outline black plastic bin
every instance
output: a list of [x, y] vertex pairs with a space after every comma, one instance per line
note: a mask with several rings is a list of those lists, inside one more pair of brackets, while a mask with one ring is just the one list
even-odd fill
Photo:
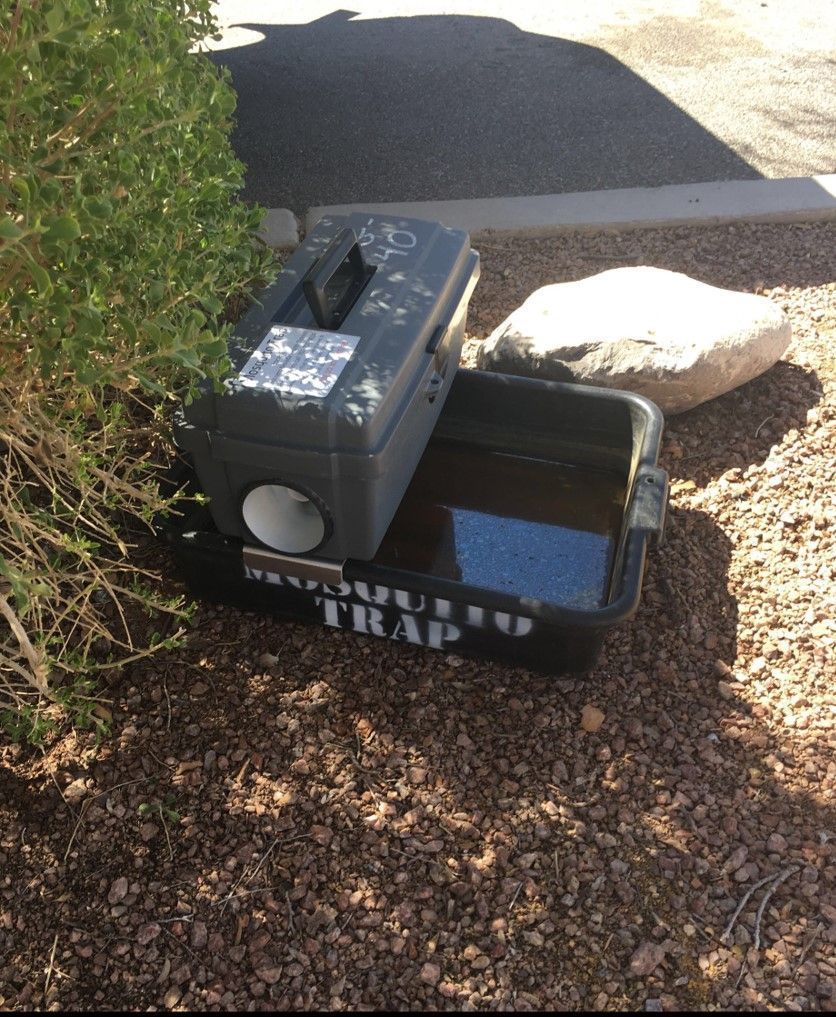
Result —
[[650, 401], [631, 393], [465, 370], [459, 371], [425, 452], [375, 558], [367, 562], [347, 560], [339, 573], [302, 569], [295, 577], [274, 570], [270, 552], [217, 533], [207, 509], [195, 505], [163, 527], [191, 593], [197, 597], [423, 645], [452, 653], [500, 659], [551, 674], [586, 671], [594, 664], [607, 630], [629, 618], [638, 607], [648, 541], [662, 536], [668, 487], [666, 473], [657, 466], [663, 416]]

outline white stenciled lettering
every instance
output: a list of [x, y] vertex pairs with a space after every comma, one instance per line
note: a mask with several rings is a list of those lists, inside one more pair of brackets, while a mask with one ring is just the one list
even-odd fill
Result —
[[381, 637], [387, 635], [383, 627], [383, 615], [381, 611], [375, 608], [370, 608], [357, 604], [351, 604], [352, 618], [352, 628], [359, 633]]
[[517, 636], [523, 636], [528, 634], [531, 630], [533, 626], [533, 622], [530, 618], [511, 615], [499, 612], [494, 615], [494, 621], [497, 628], [502, 632], [508, 635]]
[[412, 614], [403, 614], [398, 617], [395, 627], [390, 636], [391, 639], [398, 641], [404, 641], [419, 645], [424, 645], [424, 640], [422, 639], [417, 619]]
[[461, 635], [461, 630], [456, 626], [452, 624], [432, 620], [428, 622], [428, 635], [426, 645], [437, 649], [441, 649], [449, 643], [457, 641]]
[[449, 619], [452, 617], [452, 604], [450, 601], [442, 599], [435, 599], [434, 604], [434, 611], [430, 612], [440, 618]]
[[272, 573], [262, 570], [258, 570], [254, 569], [249, 566], [245, 566], [245, 576], [247, 578], [275, 585], [285, 585], [285, 577], [276, 573]]
[[483, 608], [472, 605], [467, 605], [467, 622], [468, 624], [478, 628], [485, 628], [485, 612]]
[[340, 611], [346, 609], [346, 603], [327, 597], [316, 597], [314, 600], [315, 605], [323, 607], [323, 619], [326, 625], [341, 628]]
[[364, 582], [357, 582], [355, 585], [355, 592], [361, 599], [367, 602], [382, 605], [389, 603], [393, 592], [391, 588], [385, 586], [375, 585], [370, 586]]
[[[440, 649], [445, 645], [459, 640], [462, 635], [461, 625], [468, 629], [486, 630], [493, 629], [511, 637], [523, 637], [532, 632], [534, 625], [532, 618], [487, 610], [476, 605], [456, 604], [441, 598], [433, 598], [417, 592], [391, 588], [385, 585], [343, 581], [338, 584], [323, 584], [316, 581], [284, 576], [245, 566], [246, 578], [279, 586], [289, 586], [301, 591], [321, 593], [313, 602], [322, 609], [325, 623], [337, 627], [349, 627], [362, 634], [382, 636]], [[405, 613], [392, 613], [385, 619], [382, 611], [366, 605], [386, 606], [393, 605]], [[353, 602], [350, 597], [356, 597], [364, 603]]]
[[408, 611], [417, 612], [423, 612], [426, 607], [426, 598], [424, 595], [402, 590], [395, 590], [395, 604], [399, 607]]
[[312, 591], [320, 588], [321, 584], [315, 580], [303, 579], [296, 577], [287, 577], [287, 583], [292, 586], [298, 589], [308, 591]]

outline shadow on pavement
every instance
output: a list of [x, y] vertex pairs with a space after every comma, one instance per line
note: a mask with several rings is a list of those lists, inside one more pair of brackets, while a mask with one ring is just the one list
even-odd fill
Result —
[[522, 31], [502, 19], [464, 16], [428, 16], [354, 20], [352, 11], [340, 10], [306, 25], [239, 25], [243, 39], [260, 41], [210, 54], [215, 63], [230, 67], [239, 101], [233, 144], [247, 167], [245, 198], [270, 206], [290, 207], [299, 214], [310, 206], [339, 202], [394, 201], [523, 195], [761, 177], [755, 169], [650, 84], [600, 48]]

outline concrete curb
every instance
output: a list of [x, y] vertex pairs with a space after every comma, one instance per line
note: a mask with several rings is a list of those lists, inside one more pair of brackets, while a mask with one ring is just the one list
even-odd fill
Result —
[[464, 200], [336, 205], [311, 208], [304, 219], [307, 230], [325, 214], [346, 214], [359, 211], [442, 221], [450, 227], [465, 229], [473, 235], [487, 232], [525, 236], [542, 236], [569, 230], [586, 231], [715, 224], [736, 221], [780, 222], [836, 220], [836, 174], [808, 177], [719, 182], [535, 196]]

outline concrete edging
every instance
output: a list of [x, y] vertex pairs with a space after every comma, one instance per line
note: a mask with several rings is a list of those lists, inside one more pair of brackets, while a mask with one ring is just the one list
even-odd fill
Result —
[[566, 231], [586, 231], [715, 224], [730, 222], [792, 222], [836, 219], [836, 174], [807, 177], [717, 182], [520, 197], [388, 203], [364, 203], [313, 207], [307, 213], [304, 226], [308, 229], [325, 214], [347, 214], [360, 211], [436, 220], [476, 235], [485, 232], [525, 236], [541, 236]]

